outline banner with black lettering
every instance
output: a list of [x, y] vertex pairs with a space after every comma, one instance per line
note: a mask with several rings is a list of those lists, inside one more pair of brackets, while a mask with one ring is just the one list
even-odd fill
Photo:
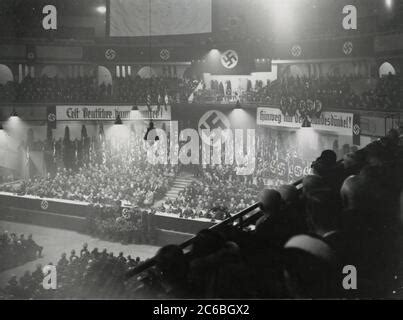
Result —
[[161, 105], [137, 106], [135, 107], [130, 105], [126, 106], [122, 105], [111, 106], [104, 105], [106, 106], [99, 105], [95, 106], [91, 105], [62, 105], [56, 107], [56, 112], [57, 120], [62, 121], [115, 121], [117, 116], [119, 115], [122, 121], [131, 120], [171, 120], [171, 106], [163, 104]]
[[[326, 111], [321, 113], [318, 117], [311, 117], [310, 122], [312, 129], [333, 132], [341, 135], [352, 136], [353, 120], [353, 113], [345, 113], [329, 111]], [[298, 129], [302, 127], [303, 118], [297, 114], [291, 116], [289, 115], [284, 115], [282, 111], [279, 108], [257, 107], [257, 124], [261, 126], [280, 127]]]

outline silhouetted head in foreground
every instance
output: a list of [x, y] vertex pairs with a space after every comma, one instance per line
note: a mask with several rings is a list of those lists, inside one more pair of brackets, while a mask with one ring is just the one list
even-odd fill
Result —
[[173, 286], [179, 285], [183, 284], [186, 280], [187, 275], [189, 267], [188, 262], [182, 250], [179, 246], [175, 245], [168, 245], [161, 248], [157, 253], [155, 257], [156, 262], [156, 266], [161, 273], [163, 280]]
[[321, 239], [312, 237], [307, 235], [300, 235], [292, 238], [284, 245], [284, 278], [289, 297], [292, 298], [332, 298], [338, 296], [338, 289], [341, 285], [338, 280], [339, 265], [335, 254], [331, 248]]
[[279, 214], [281, 208], [282, 200], [280, 193], [278, 191], [271, 189], [266, 189], [262, 191], [261, 200], [261, 208], [265, 215], [268, 215], [273, 216]]

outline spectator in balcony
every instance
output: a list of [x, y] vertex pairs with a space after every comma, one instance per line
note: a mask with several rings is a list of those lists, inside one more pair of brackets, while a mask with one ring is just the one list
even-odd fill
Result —
[[336, 192], [339, 190], [345, 178], [342, 166], [338, 165], [336, 161], [337, 157], [336, 153], [332, 150], [324, 150], [318, 158], [312, 163], [311, 168], [313, 169], [313, 173], [323, 178], [324, 179], [324, 183], [330, 187]]
[[162, 285], [165, 290], [166, 295], [171, 298], [186, 298], [189, 296], [188, 287], [188, 279], [189, 263], [181, 248], [175, 245], [169, 245], [160, 249], [155, 256], [156, 266], [161, 274]]
[[396, 270], [397, 262], [395, 259], [397, 253], [396, 232], [395, 228], [397, 224], [387, 200], [383, 199], [382, 204], [376, 203], [380, 201], [374, 195], [377, 189], [376, 185], [368, 185], [368, 180], [361, 175], [349, 177], [344, 183], [341, 190], [341, 197], [343, 201], [344, 210], [342, 216], [342, 225], [349, 243], [341, 256], [343, 263], [355, 266], [359, 273], [359, 282], [363, 283], [356, 293], [356, 297], [379, 297], [387, 295], [391, 287]]
[[334, 298], [341, 296], [341, 287], [340, 266], [335, 253], [330, 246], [320, 239], [306, 235], [300, 235], [292, 238], [284, 245], [284, 275], [286, 287], [290, 298]]
[[293, 234], [295, 232], [289, 222], [289, 218], [288, 213], [282, 210], [283, 202], [280, 194], [278, 191], [271, 189], [266, 189], [262, 192], [261, 203], [261, 208], [264, 215], [256, 223], [256, 228], [255, 233], [261, 244], [266, 246], [278, 248], [283, 246], [284, 244]]
[[280, 194], [282, 199], [283, 205], [282, 210], [291, 222], [292, 220], [291, 226], [295, 227], [294, 234], [300, 234], [306, 232], [307, 230], [305, 211], [301, 202], [298, 190], [294, 185], [280, 185], [277, 190]]
[[305, 198], [311, 193], [318, 190], [322, 190], [329, 189], [329, 186], [327, 186], [325, 181], [321, 176], [317, 175], [308, 175], [303, 178], [302, 187], [302, 197]]
[[310, 193], [306, 200], [306, 207], [307, 221], [310, 231], [314, 234], [320, 237], [336, 252], [339, 257], [344, 253], [348, 244], [346, 237], [341, 230], [341, 209], [340, 202], [336, 194], [329, 190], [320, 190]]

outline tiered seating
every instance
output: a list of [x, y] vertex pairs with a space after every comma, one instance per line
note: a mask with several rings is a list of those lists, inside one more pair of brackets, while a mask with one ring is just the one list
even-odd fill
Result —
[[[141, 272], [150, 267], [165, 271], [161, 281], [173, 289], [165, 294], [170, 297], [225, 298], [321, 298], [342, 297], [346, 298], [369, 297], [393, 297], [399, 285], [396, 281], [399, 270], [399, 252], [398, 243], [400, 239], [399, 198], [402, 190], [403, 172], [403, 149], [396, 132], [392, 131], [388, 136], [372, 143], [363, 149], [345, 156], [343, 163], [337, 162], [334, 152], [327, 150], [313, 163], [314, 174], [307, 176], [299, 183], [300, 191], [294, 185], [286, 185], [274, 190], [265, 190], [262, 194], [259, 213], [255, 213], [255, 206], [215, 226], [210, 230], [201, 231], [196, 237], [180, 246], [168, 246], [160, 250], [155, 258], [139, 266], [131, 275]], [[346, 265], [356, 268], [359, 286], [356, 290], [346, 290], [343, 280], [347, 275], [342, 271]], [[192, 248], [188, 255], [182, 250], [191, 244]], [[173, 270], [183, 269], [185, 274], [179, 275]]]
[[73, 78], [60, 78], [56, 77], [52, 78], [45, 76], [34, 78], [26, 76], [21, 83], [15, 82], [10, 82], [0, 85], [0, 100], [6, 102], [74, 102], [78, 103], [91, 102], [117, 102], [137, 104], [143, 104], [147, 103], [156, 104], [169, 104], [175, 102], [187, 102], [187, 99], [194, 89], [197, 83], [190, 80], [186, 80], [173, 77], [157, 77], [149, 79], [144, 79], [137, 76], [133, 78], [128, 77], [116, 79], [112, 85], [103, 83], [99, 85], [96, 78], [88, 76]]

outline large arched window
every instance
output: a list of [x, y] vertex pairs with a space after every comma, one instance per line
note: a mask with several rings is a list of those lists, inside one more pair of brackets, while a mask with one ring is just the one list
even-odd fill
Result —
[[13, 74], [11, 70], [7, 65], [1, 64], [0, 65], [0, 84], [4, 84], [3, 85], [10, 81], [13, 81], [14, 79]]
[[46, 76], [50, 78], [56, 78], [54, 77], [62, 78], [66, 78], [66, 74], [65, 73], [59, 66], [55, 65], [46, 65], [41, 71], [41, 76]]
[[104, 84], [107, 85], [111, 84], [112, 86], [112, 75], [108, 68], [107, 68], [103, 66], [98, 66], [98, 85]]
[[152, 68], [148, 66], [145, 66], [140, 69], [137, 74], [142, 78], [148, 78], [155, 77], [157, 76], [157, 72]]
[[388, 62], [383, 62], [379, 68], [379, 77], [381, 77], [386, 76], [390, 74], [395, 75], [396, 73], [396, 71], [392, 64], [391, 64]]

